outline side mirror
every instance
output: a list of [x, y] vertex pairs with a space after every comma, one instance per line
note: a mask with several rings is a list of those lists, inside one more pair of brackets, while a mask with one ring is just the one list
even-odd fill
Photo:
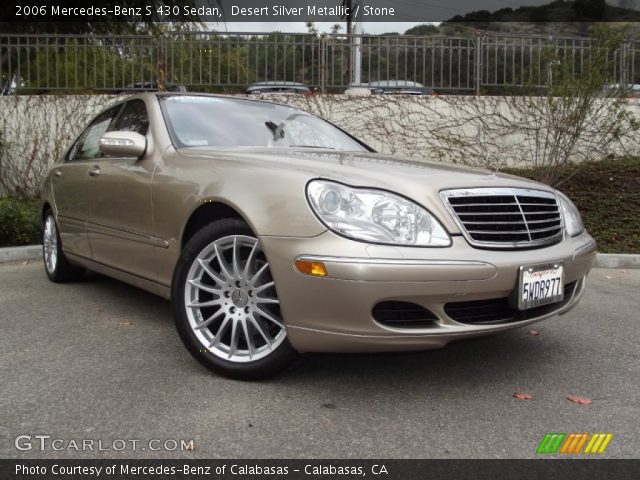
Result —
[[104, 134], [99, 141], [99, 147], [102, 153], [108, 156], [127, 157], [132, 157], [139, 158], [143, 156], [147, 148], [147, 139], [139, 133], [126, 131], [112, 131]]

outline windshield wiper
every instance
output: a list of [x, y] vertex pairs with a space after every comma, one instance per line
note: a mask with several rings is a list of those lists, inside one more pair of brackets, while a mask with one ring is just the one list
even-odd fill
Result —
[[269, 129], [272, 133], [274, 137], [274, 140], [277, 141], [278, 139], [278, 133], [280, 137], [280, 138], [284, 138], [284, 130], [278, 125], [271, 121], [266, 121], [265, 124]]
[[294, 113], [290, 115], [278, 125], [271, 121], [266, 121], [265, 124], [268, 129], [273, 133], [273, 140], [277, 142], [285, 136], [284, 128], [289, 122], [298, 117], [305, 116], [309, 115], [305, 113]]

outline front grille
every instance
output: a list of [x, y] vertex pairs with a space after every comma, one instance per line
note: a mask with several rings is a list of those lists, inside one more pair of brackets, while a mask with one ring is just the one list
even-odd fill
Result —
[[372, 315], [376, 321], [387, 326], [399, 328], [422, 328], [435, 326], [438, 317], [429, 310], [419, 305], [410, 302], [392, 301], [387, 301], [376, 304], [372, 311]]
[[555, 195], [545, 191], [509, 188], [480, 188], [476, 189], [450, 190], [440, 192], [449, 209], [453, 213], [469, 242], [475, 246], [489, 248], [523, 248], [540, 246], [558, 242], [562, 236], [562, 219]]
[[522, 321], [542, 316], [555, 311], [567, 304], [573, 297], [576, 287], [576, 282], [568, 283], [564, 288], [564, 299], [560, 302], [546, 305], [525, 310], [518, 310], [507, 298], [447, 303], [444, 308], [446, 314], [454, 320], [461, 323], [476, 325], [494, 325]]

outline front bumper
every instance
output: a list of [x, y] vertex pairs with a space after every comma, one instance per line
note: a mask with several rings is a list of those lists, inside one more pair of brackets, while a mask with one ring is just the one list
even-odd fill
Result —
[[[462, 236], [453, 236], [453, 246], [446, 248], [420, 248], [380, 246], [347, 240], [328, 231], [314, 238], [275, 237], [269, 236], [260, 237], [278, 289], [281, 310], [292, 346], [302, 352], [375, 352], [440, 348], [452, 341], [471, 336], [485, 335], [529, 324], [551, 316], [565, 313], [576, 305], [584, 291], [585, 278], [591, 267], [596, 253], [596, 243], [586, 232], [575, 238], [567, 237], [557, 244], [533, 250], [505, 251], [483, 250], [471, 247]], [[547, 308], [540, 315], [524, 320], [491, 325], [475, 325], [457, 322], [445, 312], [445, 303], [493, 299], [508, 297], [517, 289], [519, 266], [561, 262], [564, 266], [565, 285], [575, 283], [575, 287], [556, 308]], [[381, 324], [373, 318], [372, 311], [375, 305], [385, 301], [408, 302], [427, 308], [437, 316], [437, 320], [427, 327], [399, 328]], [[315, 277], [301, 274], [293, 267], [296, 258], [323, 260], [327, 270], [327, 277]]]

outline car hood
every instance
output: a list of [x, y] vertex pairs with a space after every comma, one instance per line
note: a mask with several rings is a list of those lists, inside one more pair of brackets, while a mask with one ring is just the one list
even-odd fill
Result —
[[297, 171], [310, 179], [319, 178], [334, 180], [355, 186], [363, 186], [383, 188], [403, 193], [409, 184], [417, 186], [435, 193], [441, 190], [456, 188], [499, 187], [517, 187], [553, 191], [549, 186], [515, 176], [495, 172], [482, 168], [444, 163], [421, 158], [408, 158], [391, 155], [366, 152], [340, 152], [324, 149], [263, 148], [210, 149], [205, 147], [180, 148], [180, 154], [190, 157], [200, 157], [215, 160], [248, 163], [258, 168], [277, 169]]
[[[491, 172], [485, 169], [440, 163], [420, 158], [416, 159], [366, 152], [338, 152], [325, 149], [258, 148], [211, 149], [203, 147], [189, 147], [177, 151], [186, 160], [200, 164], [200, 173], [210, 165], [216, 170], [219, 179], [216, 183], [233, 188], [238, 185], [245, 185], [249, 188], [259, 190], [263, 188], [269, 193], [286, 191], [287, 203], [292, 209], [295, 202], [289, 201], [304, 193], [307, 182], [319, 178], [337, 181], [352, 186], [385, 189], [402, 195], [425, 207], [440, 220], [451, 234], [461, 233], [439, 194], [443, 190], [462, 188], [503, 187], [525, 188], [552, 191], [550, 187], [518, 177]], [[301, 215], [297, 211], [290, 214], [287, 218], [297, 218]], [[246, 174], [261, 181], [247, 181]], [[307, 232], [314, 230], [307, 226], [302, 231]], [[251, 195], [259, 192], [245, 192], [244, 196]]]

